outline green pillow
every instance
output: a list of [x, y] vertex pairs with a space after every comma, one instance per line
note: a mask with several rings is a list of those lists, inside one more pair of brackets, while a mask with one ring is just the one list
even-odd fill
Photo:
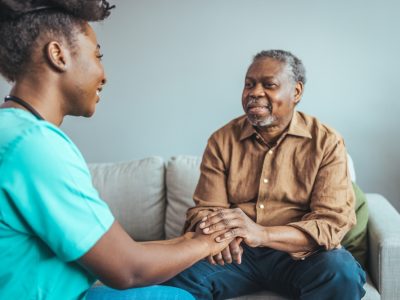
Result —
[[367, 259], [367, 234], [368, 212], [367, 200], [365, 195], [359, 187], [353, 182], [353, 188], [355, 193], [356, 199], [356, 204], [355, 206], [357, 223], [345, 236], [342, 241], [342, 245], [349, 251], [350, 251], [355, 258], [361, 265], [365, 270]]

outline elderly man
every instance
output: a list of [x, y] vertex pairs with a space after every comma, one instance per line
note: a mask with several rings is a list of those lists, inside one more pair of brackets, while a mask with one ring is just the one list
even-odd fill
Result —
[[343, 140], [336, 132], [321, 123], [315, 118], [294, 110], [301, 99], [306, 79], [302, 62], [290, 52], [279, 50], [258, 52], [247, 72], [242, 97], [242, 105], [246, 115], [235, 119], [214, 133], [209, 139], [201, 165], [201, 174], [194, 196], [196, 207], [189, 209], [185, 230], [202, 230], [205, 235], [223, 229], [231, 229], [217, 240], [237, 237], [227, 248], [217, 255], [198, 263], [166, 283], [188, 290], [198, 299], [224, 299], [250, 293], [264, 289], [271, 290], [291, 298], [312, 299], [360, 299], [364, 294], [365, 273], [349, 252], [340, 246], [342, 238], [355, 223], [354, 205], [355, 199], [347, 167], [346, 151]]

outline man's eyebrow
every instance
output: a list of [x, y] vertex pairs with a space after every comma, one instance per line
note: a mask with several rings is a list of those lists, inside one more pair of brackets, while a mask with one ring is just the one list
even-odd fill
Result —
[[[261, 77], [261, 80], [270, 80], [276, 78], [273, 76], [265, 76]], [[255, 78], [250, 76], [246, 76], [245, 79], [253, 80], [257, 80]]]
[[98, 51], [101, 47], [98, 43], [96, 47], [98, 49]]

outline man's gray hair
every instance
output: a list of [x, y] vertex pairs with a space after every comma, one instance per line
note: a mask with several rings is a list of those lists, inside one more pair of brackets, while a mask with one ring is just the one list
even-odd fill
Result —
[[260, 59], [267, 58], [271, 58], [279, 61], [286, 64], [289, 69], [290, 69], [292, 73], [292, 77], [295, 82], [302, 82], [304, 86], [306, 82], [305, 68], [301, 60], [291, 53], [287, 51], [281, 50], [265, 50], [256, 54], [253, 59], [253, 63]]

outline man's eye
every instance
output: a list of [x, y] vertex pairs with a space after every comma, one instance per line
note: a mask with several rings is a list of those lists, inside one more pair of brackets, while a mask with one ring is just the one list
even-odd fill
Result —
[[100, 61], [101, 60], [103, 56], [103, 54], [98, 54], [97, 57]]
[[263, 83], [263, 87], [266, 88], [272, 88], [276, 86], [274, 83]]
[[245, 81], [245, 86], [244, 84], [245, 88], [250, 88], [254, 85], [252, 83], [246, 82]]

